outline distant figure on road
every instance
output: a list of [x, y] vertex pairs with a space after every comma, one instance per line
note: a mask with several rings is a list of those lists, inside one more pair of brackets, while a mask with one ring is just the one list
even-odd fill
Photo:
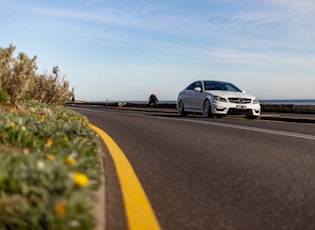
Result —
[[152, 106], [154, 106], [157, 102], [158, 104], [158, 100], [155, 94], [151, 94], [149, 98], [149, 105]]

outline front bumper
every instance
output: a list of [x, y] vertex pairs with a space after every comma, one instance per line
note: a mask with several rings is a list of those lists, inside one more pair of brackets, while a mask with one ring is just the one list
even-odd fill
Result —
[[224, 103], [220, 102], [218, 103], [214, 103], [211, 108], [214, 115], [216, 114], [221, 115], [248, 115], [259, 116], [261, 112], [261, 108], [260, 104], [244, 104]]

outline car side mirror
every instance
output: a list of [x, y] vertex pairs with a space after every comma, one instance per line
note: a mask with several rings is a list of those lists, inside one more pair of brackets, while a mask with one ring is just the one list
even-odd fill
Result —
[[201, 92], [201, 87], [195, 87], [194, 90], [196, 92]]
[[241, 91], [243, 92], [241, 93], [246, 94], [246, 91], [244, 90]]

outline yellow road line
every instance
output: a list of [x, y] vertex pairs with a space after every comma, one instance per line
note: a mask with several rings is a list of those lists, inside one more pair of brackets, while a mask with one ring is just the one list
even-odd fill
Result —
[[131, 165], [125, 155], [119, 147], [115, 142], [109, 135], [99, 128], [95, 126], [90, 124], [91, 128], [96, 132], [97, 132], [104, 142], [108, 149], [113, 159], [116, 168], [122, 191], [125, 207], [128, 225], [130, 230], [148, 230], [146, 229], [159, 230], [160, 227], [154, 212], [148, 199]]

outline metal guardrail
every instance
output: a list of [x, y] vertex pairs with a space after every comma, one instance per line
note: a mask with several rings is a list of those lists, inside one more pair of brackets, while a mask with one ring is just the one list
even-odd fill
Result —
[[287, 104], [261, 104], [261, 108], [262, 112], [270, 112], [289, 113], [298, 113], [311, 114], [315, 114], [315, 105], [305, 105]]

